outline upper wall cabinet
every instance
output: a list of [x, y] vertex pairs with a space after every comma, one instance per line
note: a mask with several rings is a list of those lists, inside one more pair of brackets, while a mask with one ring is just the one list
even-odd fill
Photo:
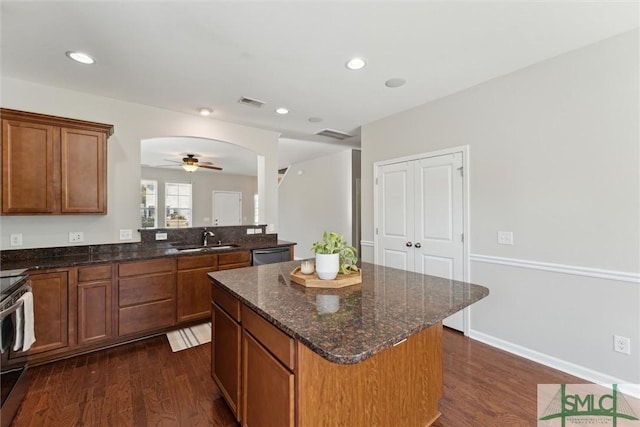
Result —
[[111, 125], [5, 109], [0, 109], [2, 120], [2, 138], [0, 142], [2, 149], [2, 198], [2, 214], [107, 214], [107, 138], [114, 133]]

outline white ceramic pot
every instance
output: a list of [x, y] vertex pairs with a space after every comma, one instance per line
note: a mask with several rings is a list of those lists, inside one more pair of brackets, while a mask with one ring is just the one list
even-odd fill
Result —
[[317, 273], [319, 278], [323, 280], [330, 280], [335, 279], [338, 273], [339, 269], [339, 254], [316, 254], [316, 264], [315, 269]]

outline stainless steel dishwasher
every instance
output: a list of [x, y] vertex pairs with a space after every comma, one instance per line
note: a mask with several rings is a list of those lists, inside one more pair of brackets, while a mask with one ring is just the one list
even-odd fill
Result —
[[277, 263], [290, 260], [290, 249], [287, 245], [286, 247], [278, 247], [255, 249], [252, 250], [252, 265], [261, 265], [266, 264]]

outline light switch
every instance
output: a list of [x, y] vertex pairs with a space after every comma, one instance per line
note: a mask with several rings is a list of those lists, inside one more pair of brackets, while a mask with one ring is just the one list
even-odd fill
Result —
[[513, 245], [513, 232], [507, 231], [498, 231], [497, 239], [497, 243], [503, 245]]
[[121, 229], [120, 232], [120, 240], [131, 240], [132, 238], [132, 230], [130, 229]]

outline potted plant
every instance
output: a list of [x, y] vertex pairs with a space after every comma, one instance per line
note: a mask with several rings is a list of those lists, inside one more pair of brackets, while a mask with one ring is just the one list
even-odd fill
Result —
[[329, 233], [325, 231], [322, 240], [317, 242], [313, 243], [312, 248], [316, 255], [316, 271], [320, 279], [325, 280], [331, 280], [335, 278], [339, 272], [343, 274], [348, 274], [353, 271], [358, 271], [356, 251], [354, 247], [350, 246], [342, 236], [334, 232]]

